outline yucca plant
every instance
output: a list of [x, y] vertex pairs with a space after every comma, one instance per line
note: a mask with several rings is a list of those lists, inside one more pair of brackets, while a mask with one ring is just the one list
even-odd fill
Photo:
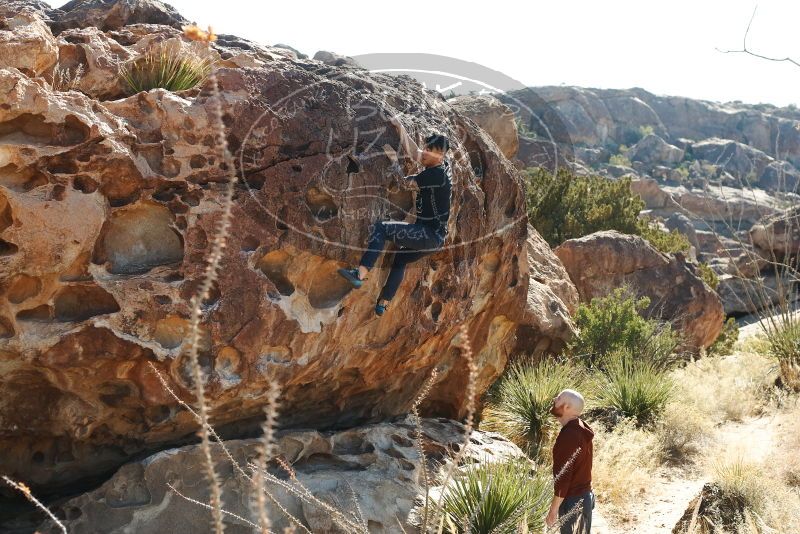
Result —
[[176, 46], [155, 45], [148, 49], [142, 56], [121, 68], [120, 75], [127, 84], [132, 94], [157, 88], [162, 88], [171, 91], [179, 91], [191, 89], [203, 83], [210, 74], [214, 62], [209, 55], [202, 56], [196, 53], [182, 49]]
[[540, 532], [544, 529], [543, 519], [552, 496], [552, 481], [549, 476], [533, 471], [533, 465], [525, 460], [512, 460], [495, 463], [484, 461], [459, 473], [445, 491], [442, 506], [447, 534], [463, 534], [513, 533], [521, 531]]
[[622, 416], [635, 419], [639, 426], [649, 423], [662, 413], [667, 403], [673, 396], [673, 384], [666, 370], [655, 365], [652, 361], [637, 359], [634, 354], [626, 350], [620, 350], [609, 356], [606, 367], [595, 376], [596, 399], [599, 407], [613, 411]]
[[777, 359], [779, 363], [781, 381], [785, 388], [795, 391], [800, 391], [800, 318], [796, 315], [790, 315], [785, 318], [783, 322], [770, 329], [766, 337], [771, 355]]
[[512, 364], [494, 386], [488, 397], [482, 420], [482, 429], [501, 433], [521, 448], [532, 458], [540, 458], [546, 454], [549, 445], [558, 428], [558, 424], [549, 411], [552, 400], [564, 389], [573, 389], [580, 388], [582, 373], [571, 364], [548, 359], [535, 364]]

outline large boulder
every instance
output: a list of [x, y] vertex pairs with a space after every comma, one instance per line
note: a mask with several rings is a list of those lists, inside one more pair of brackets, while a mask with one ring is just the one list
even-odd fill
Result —
[[774, 257], [780, 260], [800, 254], [800, 205], [766, 218], [755, 225], [750, 230], [750, 237], [753, 244], [766, 253], [767, 257]]
[[637, 296], [648, 296], [651, 304], [644, 312], [651, 316], [671, 321], [684, 333], [688, 347], [696, 349], [708, 347], [717, 337], [721, 331], [725, 317], [719, 296], [699, 278], [695, 264], [687, 263], [682, 255], [666, 255], [657, 250], [641, 237], [623, 234], [615, 231], [602, 231], [580, 238], [567, 241], [554, 250], [577, 288], [582, 302], [589, 302], [592, 298], [606, 296], [616, 288], [625, 285], [629, 286]]
[[519, 148], [519, 138], [514, 114], [511, 108], [491, 95], [464, 95], [449, 99], [447, 103], [477, 123], [481, 128], [485, 130], [498, 146], [503, 154], [510, 159], [515, 157]]
[[577, 309], [579, 301], [578, 293], [562, 263], [552, 252], [547, 242], [529, 225], [529, 236], [525, 245], [529, 277], [529, 286], [525, 313], [526, 319], [517, 332], [517, 343], [516, 352], [539, 358], [546, 354], [558, 354], [575, 334], [575, 328], [571, 317]]
[[[561, 344], [571, 331], [565, 318], [543, 323], [531, 313], [531, 263], [558, 261], [542, 247], [533, 261], [523, 253], [528, 236], [522, 182], [514, 168], [484, 131], [414, 80], [299, 60], [226, 38], [218, 71], [226, 139], [236, 154], [237, 182], [232, 209], [233, 219], [219, 277], [201, 311], [200, 358], [214, 421], [221, 425], [247, 421], [261, 412], [269, 380], [282, 384], [286, 427], [340, 428], [377, 421], [407, 412], [422, 383], [436, 367], [439, 376], [422, 408], [426, 414], [457, 418], [466, 414], [468, 367], [456, 340], [462, 324], [468, 329], [479, 370], [475, 390], [483, 393], [502, 371], [518, 345], [517, 330], [527, 324], [534, 351]], [[0, 73], [0, 195], [0, 429], [0, 470], [39, 489], [57, 490], [73, 481], [107, 472], [137, 454], [168, 446], [196, 431], [193, 418], [166, 393], [149, 367], [154, 364], [180, 396], [192, 399], [186, 354], [190, 307], [223, 211], [226, 179], [214, 139], [214, 107], [208, 88], [178, 94], [159, 89], [105, 102], [75, 91], [54, 91], [31, 74], [13, 68]], [[454, 185], [446, 248], [409, 266], [397, 296], [382, 318], [372, 310], [392, 257], [384, 255], [363, 288], [353, 292], [336, 270], [358, 260], [375, 218], [413, 218], [414, 191], [405, 188], [402, 177], [416, 170], [409, 161], [393, 164], [381, 147], [399, 145], [399, 138], [381, 106], [410, 110], [407, 127], [414, 133], [435, 129], [451, 135]], [[135, 56], [150, 42], [183, 39], [173, 27], [137, 23], [102, 35], [96, 29], [64, 30], [62, 48], [74, 43], [90, 57], [99, 57], [113, 32], [117, 57]], [[564, 275], [555, 272], [549, 284], [536, 285], [538, 302], [564, 317], [566, 305], [554, 304]], [[98, 71], [96, 95], [104, 94]]]
[[773, 159], [763, 152], [746, 144], [728, 139], [710, 138], [692, 145], [691, 149], [694, 156], [698, 159], [707, 161], [721, 166], [735, 177], [741, 180], [743, 185], [755, 183]]
[[669, 165], [674, 165], [682, 161], [684, 157], [684, 151], [676, 146], [671, 145], [655, 134], [648, 134], [632, 147], [626, 155], [632, 161], [638, 161], [650, 165], [664, 164]]
[[32, 76], [38, 76], [51, 69], [58, 59], [58, 49], [56, 41], [49, 28], [43, 19], [43, 15], [32, 6], [26, 4], [18, 5], [19, 11], [12, 12], [9, 6], [0, 7], [0, 68], [16, 68]]
[[[274, 451], [294, 470], [296, 481], [288, 480], [287, 473], [273, 461], [268, 468], [271, 473], [298, 489], [302, 486], [314, 497], [335, 507], [353, 522], [366, 525], [370, 533], [416, 532], [412, 510], [425, 494], [422, 460], [415, 443], [416, 431], [412, 418], [407, 417], [394, 422], [367, 426], [341, 432], [295, 431], [278, 432]], [[209, 502], [209, 491], [204, 477], [203, 454], [198, 444], [158, 453], [145, 459], [124, 465], [99, 488], [62, 503], [54, 511], [63, 515], [69, 532], [85, 532], [155, 534], [170, 532], [207, 532], [211, 518], [210, 511], [177, 495], [167, 485], [171, 485], [184, 496], [203, 502]], [[251, 484], [215, 446], [213, 450], [223, 492], [224, 509], [256, 524], [259, 519], [253, 508], [254, 494]], [[311, 532], [353, 532], [332, 518], [331, 513], [308, 498], [301, 498], [272, 482], [266, 482], [266, 491]], [[424, 432], [425, 454], [429, 469], [452, 462], [449, 453], [460, 449], [464, 442], [464, 426], [454, 421], [423, 419], [420, 428]], [[461, 460], [464, 465], [480, 461], [493, 462], [525, 458], [520, 449], [497, 434], [473, 431]], [[247, 464], [257, 456], [258, 439], [228, 441], [226, 445], [237, 464], [247, 472]], [[283, 532], [290, 521], [268, 497], [266, 504], [274, 532]], [[238, 520], [226, 515], [226, 532], [252, 532], [253, 528]]]
[[55, 33], [71, 28], [80, 28], [95, 27], [103, 31], [112, 30], [117, 30], [125, 26], [140, 23], [165, 25], [177, 28], [189, 23], [171, 5], [157, 0], [73, 0], [58, 8], [63, 12], [52, 25]]

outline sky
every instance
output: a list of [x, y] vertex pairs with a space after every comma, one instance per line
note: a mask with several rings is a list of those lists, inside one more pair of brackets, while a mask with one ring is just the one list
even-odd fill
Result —
[[723, 102], [738, 100], [748, 103], [800, 104], [800, 66], [763, 60], [743, 54], [725, 54], [718, 50], [741, 49], [747, 23], [757, 8], [748, 39], [748, 48], [762, 55], [800, 59], [800, 3], [796, 0], [558, 0], [424, 1], [378, 2], [373, 1], [273, 2], [246, 0], [171, 0], [171, 4], [185, 17], [203, 26], [212, 25], [217, 33], [233, 34], [264, 44], [286, 43], [311, 56], [320, 49], [351, 56], [383, 52], [432, 53], [470, 61], [497, 70], [529, 86], [563, 85], [604, 88], [640, 87], [660, 95], [676, 95]]

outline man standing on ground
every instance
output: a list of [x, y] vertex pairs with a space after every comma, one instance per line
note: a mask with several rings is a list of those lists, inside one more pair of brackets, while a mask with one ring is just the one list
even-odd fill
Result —
[[[553, 447], [553, 458], [554, 494], [550, 509], [545, 521], [548, 527], [555, 525], [559, 519], [569, 514], [570, 517], [565, 519], [560, 528], [560, 534], [589, 534], [591, 530], [591, 520], [595, 499], [591, 486], [591, 476], [593, 452], [593, 431], [580, 417], [584, 407], [584, 397], [576, 391], [565, 388], [554, 400], [550, 411], [558, 420], [562, 427]], [[582, 509], [578, 512], [570, 514], [573, 509], [580, 504]]]

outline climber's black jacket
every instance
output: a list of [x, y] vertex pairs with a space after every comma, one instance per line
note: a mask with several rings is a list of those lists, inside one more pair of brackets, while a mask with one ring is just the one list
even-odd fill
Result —
[[419, 187], [416, 202], [416, 223], [433, 227], [442, 236], [446, 235], [449, 216], [452, 184], [452, 178], [450, 164], [445, 160], [441, 165], [429, 167], [417, 174], [406, 177], [415, 181]]

